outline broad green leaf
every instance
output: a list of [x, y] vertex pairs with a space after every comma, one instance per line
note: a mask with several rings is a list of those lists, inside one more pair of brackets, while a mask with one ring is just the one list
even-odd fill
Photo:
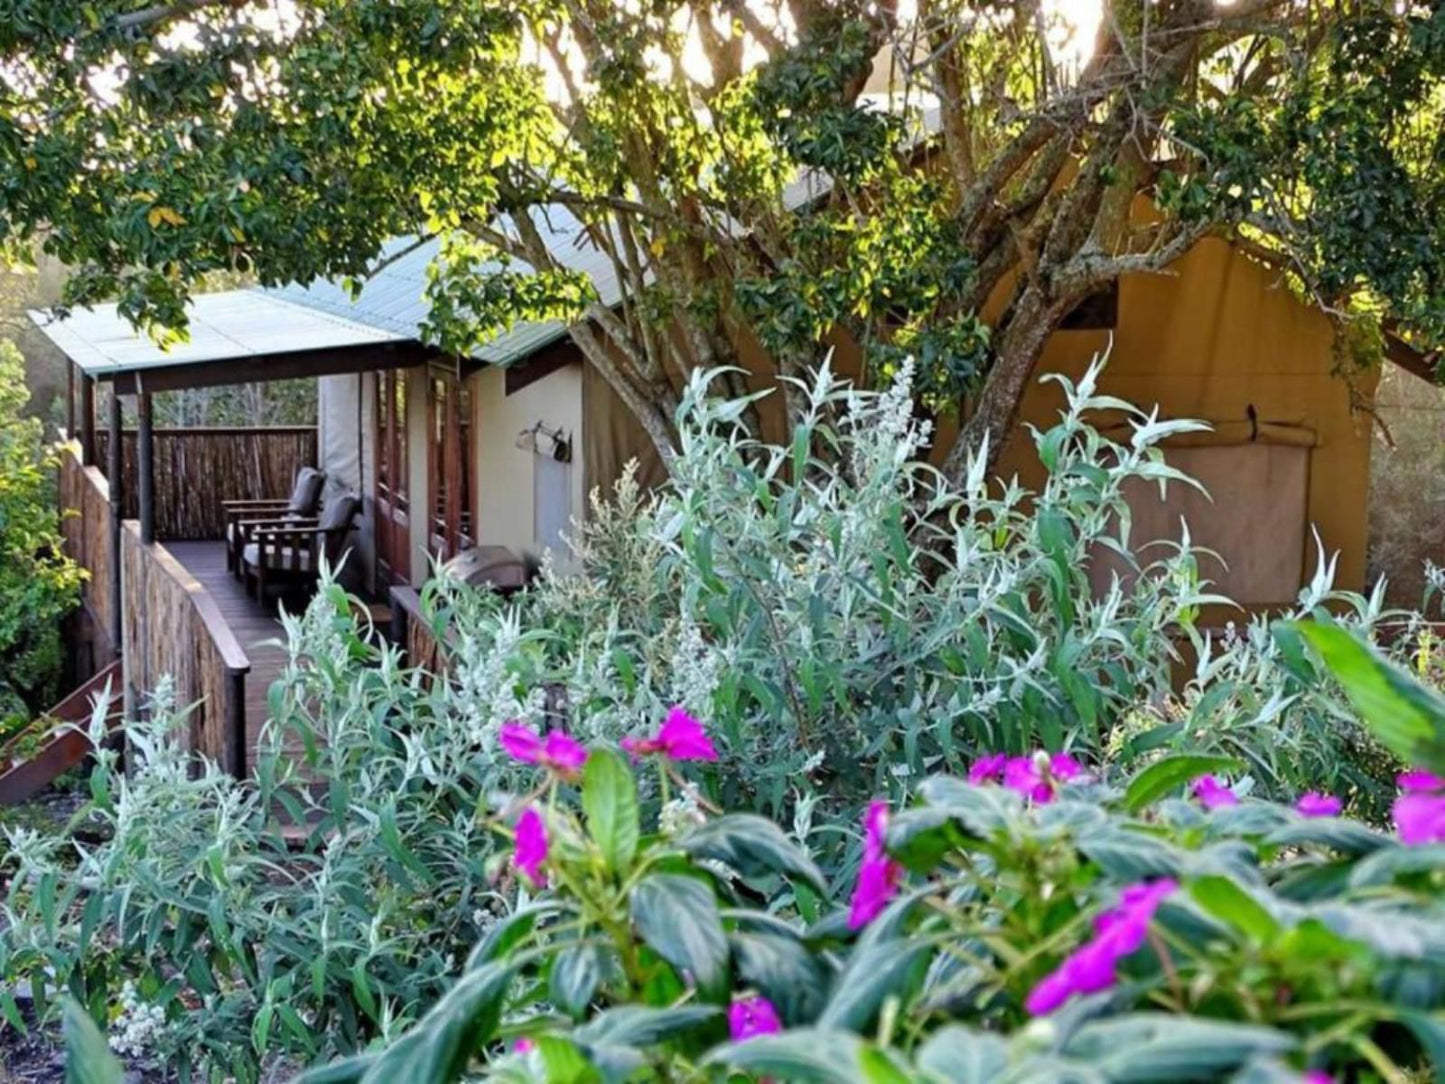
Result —
[[946, 809], [961, 822], [966, 829], [976, 836], [987, 839], [1008, 831], [1014, 820], [1022, 811], [1022, 801], [1014, 792], [998, 786], [974, 786], [962, 780], [949, 776], [931, 776], [920, 785], [919, 792], [929, 805]]
[[891, 939], [863, 940], [855, 949], [844, 968], [836, 977], [828, 1004], [818, 1020], [819, 1027], [863, 1032], [872, 1022], [887, 997], [892, 996], [906, 997], [917, 988], [925, 972], [930, 946], [920, 939], [900, 937]]
[[689, 976], [706, 1000], [720, 1000], [727, 995], [729, 950], [712, 890], [700, 880], [677, 874], [656, 873], [645, 878], [634, 887], [631, 897], [631, 917], [642, 939], [682, 975]]
[[393, 1044], [371, 1064], [362, 1079], [363, 1084], [391, 1084], [404, 1079], [439, 1083], [456, 1080], [474, 1053], [493, 1038], [514, 968], [495, 961], [465, 973], [407, 1034]]
[[1130, 882], [1152, 877], [1179, 876], [1183, 873], [1188, 856], [1161, 840], [1141, 832], [1113, 829], [1082, 838], [1078, 844], [1080, 850], [1115, 879]]
[[1307, 844], [1323, 846], [1346, 855], [1365, 855], [1390, 845], [1393, 841], [1387, 836], [1375, 831], [1358, 821], [1342, 817], [1313, 817], [1299, 820], [1271, 832], [1266, 838], [1267, 843], [1280, 846], [1297, 847]]
[[1435, 1068], [1437, 1084], [1445, 1081], [1445, 1012], [1427, 1012], [1416, 1010], [1404, 1010], [1399, 1015], [1399, 1021], [1411, 1031], [1423, 1052]]
[[648, 1047], [720, 1020], [722, 1013], [718, 1007], [692, 1004], [666, 1008], [656, 1008], [639, 1005], [622, 1005], [600, 1012], [573, 1033], [577, 1041], [590, 1045]]
[[694, 857], [719, 861], [735, 869], [746, 878], [765, 873], [785, 874], [805, 882], [821, 892], [827, 892], [827, 884], [821, 872], [811, 858], [772, 821], [753, 814], [729, 814], [710, 821], [687, 835], [680, 843], [682, 849]]
[[1117, 1084], [1212, 1080], [1221, 1073], [1232, 1070], [1262, 1056], [1280, 1055], [1296, 1047], [1294, 1036], [1262, 1026], [1153, 1013], [1141, 1013], [1086, 1023], [1065, 1043], [1064, 1054], [1088, 1062]]
[[1310, 622], [1298, 624], [1298, 629], [1319, 654], [1343, 688], [1364, 723], [1384, 746], [1411, 765], [1445, 773], [1445, 700], [1401, 668], [1379, 656], [1354, 635], [1338, 625]]
[[860, 1078], [860, 1056], [862, 1044], [858, 1036], [846, 1031], [817, 1028], [792, 1030], [784, 1033], [757, 1037], [742, 1043], [725, 1043], [713, 1049], [704, 1060], [704, 1064], [721, 1064], [738, 1071], [798, 1084], [857, 1084]]
[[123, 1084], [124, 1073], [120, 1064], [110, 1051], [106, 1039], [89, 1015], [77, 1002], [66, 999], [63, 1010], [63, 1030], [66, 1053], [65, 1084]]
[[1007, 1049], [1003, 1039], [996, 1035], [952, 1024], [937, 1031], [925, 1042], [916, 1055], [916, 1062], [920, 1071], [943, 1084], [992, 1084], [1003, 1076], [1008, 1066]]
[[561, 909], [556, 903], [543, 900], [534, 903], [503, 918], [491, 928], [470, 955], [467, 965], [468, 970], [485, 963], [501, 959], [531, 933], [541, 919]]
[[1239, 762], [1231, 758], [1198, 754], [1179, 754], [1160, 759], [1137, 773], [1127, 786], [1124, 798], [1126, 808], [1131, 812], [1137, 812], [1162, 797], [1204, 775], [1238, 770]]
[[812, 952], [795, 937], [773, 934], [735, 932], [729, 935], [738, 976], [742, 984], [756, 989], [771, 1001], [787, 1024], [796, 1025], [812, 1021], [822, 1009], [831, 975], [820, 956]]
[[600, 1079], [600, 1075], [577, 1045], [565, 1037], [554, 1035], [541, 1035], [534, 1040], [538, 1054], [543, 1063], [546, 1081], [550, 1084], [589, 1084]]
[[592, 1000], [602, 977], [602, 958], [598, 946], [587, 943], [577, 943], [565, 946], [553, 959], [548, 986], [550, 1000], [575, 1019], [581, 1018]]
[[1255, 942], [1268, 943], [1278, 936], [1281, 927], [1266, 908], [1235, 882], [1224, 876], [1203, 876], [1195, 879], [1188, 888], [1194, 899], [1208, 914], [1243, 933]]
[[639, 840], [639, 814], [635, 781], [631, 770], [620, 753], [610, 748], [600, 747], [591, 750], [583, 773], [582, 805], [586, 815], [589, 833], [600, 849], [609, 868], [615, 873], [625, 872], [630, 866], [636, 853]]

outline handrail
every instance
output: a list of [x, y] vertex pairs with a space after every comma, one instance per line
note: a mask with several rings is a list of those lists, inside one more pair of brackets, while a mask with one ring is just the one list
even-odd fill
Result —
[[176, 681], [178, 705], [185, 708], [195, 704], [191, 730], [193, 747], [218, 762], [239, 779], [246, 774], [247, 747], [245, 709], [245, 679], [252, 665], [212, 595], [162, 543], [142, 544], [138, 522], [129, 519], [122, 524], [126, 593], [125, 633], [128, 682], [138, 689], [152, 689], [164, 674]]

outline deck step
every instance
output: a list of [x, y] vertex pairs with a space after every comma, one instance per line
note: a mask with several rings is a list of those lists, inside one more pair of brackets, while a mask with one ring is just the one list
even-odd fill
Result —
[[[66, 724], [86, 724], [92, 715], [94, 697], [103, 694], [108, 684], [113, 691], [108, 719], [109, 728], [113, 732], [119, 725], [123, 714], [120, 695], [121, 663], [118, 658], [71, 693], [52, 709], [36, 718], [28, 727], [12, 737], [0, 750], [0, 765], [10, 764], [0, 775], [0, 804], [13, 805], [26, 801], [63, 773], [81, 763], [90, 753], [91, 747], [86, 735]], [[12, 755], [23, 743], [34, 739], [36, 731], [44, 726], [56, 731], [27, 759], [11, 764]]]

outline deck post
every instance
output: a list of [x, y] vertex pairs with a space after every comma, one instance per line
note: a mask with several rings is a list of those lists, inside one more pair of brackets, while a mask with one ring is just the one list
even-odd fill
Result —
[[155, 540], [153, 432], [152, 423], [152, 400], [150, 392], [140, 391], [137, 397], [137, 412], [138, 416], [137, 441], [138, 507], [142, 545], [152, 545]]
[[248, 776], [247, 753], [245, 687], [247, 670], [231, 666], [227, 671], [226, 738], [229, 746], [228, 755], [230, 773], [238, 780], [243, 780]]
[[76, 375], [74, 363], [67, 362], [66, 369], [67, 376], [66, 435], [67, 440], [75, 440], [77, 435], [76, 430]]
[[96, 450], [95, 434], [96, 424], [94, 399], [95, 381], [82, 372], [79, 377], [80, 381], [80, 426], [81, 460], [83, 465], [89, 466], [95, 464]]
[[122, 650], [123, 622], [122, 567], [122, 522], [124, 511], [123, 440], [121, 397], [112, 390], [109, 408], [108, 483], [110, 502], [110, 560], [111, 626], [110, 633], [113, 652], [119, 654]]

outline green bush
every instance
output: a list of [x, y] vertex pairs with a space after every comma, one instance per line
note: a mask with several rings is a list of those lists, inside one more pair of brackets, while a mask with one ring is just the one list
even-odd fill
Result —
[[[478, 1080], [568, 1082], [777, 1080], [830, 1082], [1293, 1081], [1307, 1068], [1333, 1079], [1403, 1081], [1430, 1068], [1445, 1076], [1445, 846], [1407, 846], [1357, 821], [1250, 799], [1211, 810], [1178, 794], [1219, 760], [1187, 755], [1162, 758], [1116, 788], [1078, 775], [1068, 761], [1017, 759], [1000, 785], [978, 770], [973, 782], [937, 775], [920, 783], [921, 803], [890, 815], [882, 802], [871, 806], [852, 860], [853, 908], [817, 907], [829, 894], [822, 871], [785, 831], [753, 813], [729, 813], [678, 829], [645, 822], [628, 760], [611, 746], [593, 746], [581, 771], [548, 770], [539, 788], [497, 811], [495, 830], [515, 839], [514, 866], [551, 890], [479, 942], [453, 988], [414, 1029], [383, 1050], [311, 1072], [302, 1083]], [[681, 781], [682, 769], [665, 754], [653, 756], [658, 781]]]
[[61, 668], [60, 619], [77, 605], [83, 571], [64, 555], [54, 485], [55, 453], [45, 445], [41, 420], [22, 415], [29, 398], [22, 355], [8, 340], [0, 340], [0, 741], [53, 701]]

